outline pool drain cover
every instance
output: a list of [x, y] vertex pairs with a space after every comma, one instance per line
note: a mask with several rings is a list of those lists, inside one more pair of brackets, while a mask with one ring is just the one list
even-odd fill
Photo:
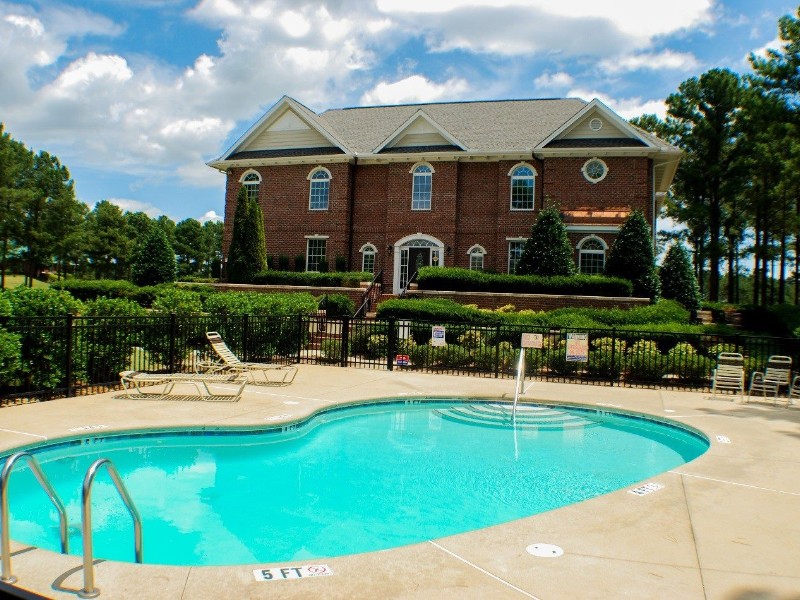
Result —
[[562, 556], [564, 552], [562, 548], [556, 545], [544, 543], [536, 543], [528, 546], [526, 549], [529, 554], [538, 557], [542, 557], [553, 558]]

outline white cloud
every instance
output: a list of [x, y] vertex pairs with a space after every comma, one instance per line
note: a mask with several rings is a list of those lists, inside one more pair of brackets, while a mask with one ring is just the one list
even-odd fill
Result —
[[164, 214], [161, 209], [151, 204], [137, 200], [121, 198], [107, 198], [108, 202], [117, 206], [124, 212], [143, 212], [152, 218], [156, 218]]
[[225, 219], [214, 211], [210, 210], [203, 215], [197, 219], [202, 225], [208, 221], [221, 222]]
[[655, 114], [663, 119], [666, 115], [666, 107], [663, 100], [653, 99], [649, 99], [645, 100], [639, 97], [617, 99], [609, 96], [601, 92], [577, 88], [570, 90], [568, 94], [571, 97], [577, 97], [589, 101], [595, 98], [598, 99], [625, 119], [628, 119], [646, 114]]
[[780, 52], [784, 50], [786, 42], [777, 37], [762, 46], [753, 50], [752, 52], [756, 57], [763, 58], [768, 58], [768, 50], [772, 50]]
[[662, 71], [666, 70], [689, 71], [695, 71], [700, 67], [700, 63], [694, 55], [690, 53], [675, 52], [670, 50], [666, 50], [659, 53], [645, 53], [614, 57], [601, 61], [600, 67], [611, 73], [616, 73], [640, 70], [651, 70]]
[[565, 72], [559, 72], [551, 74], [546, 72], [541, 75], [534, 80], [534, 84], [539, 88], [543, 88], [547, 89], [554, 88], [562, 88], [567, 87], [573, 84], [574, 80], [572, 76]]
[[300, 14], [294, 11], [286, 11], [279, 17], [279, 22], [285, 31], [292, 37], [297, 38], [305, 36], [310, 31], [311, 27], [310, 23]]
[[393, 83], [381, 82], [362, 96], [361, 103], [365, 105], [384, 104], [398, 104], [424, 102], [431, 102], [445, 99], [450, 100], [462, 98], [470, 89], [469, 84], [463, 79], [453, 78], [442, 83], [437, 83], [419, 75], [413, 75]]

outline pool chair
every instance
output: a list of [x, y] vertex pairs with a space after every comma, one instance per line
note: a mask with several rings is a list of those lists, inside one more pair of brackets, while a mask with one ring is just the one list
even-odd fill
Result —
[[712, 374], [712, 398], [716, 395], [717, 391], [722, 390], [733, 391], [736, 395], [740, 395], [744, 393], [745, 378], [744, 369], [744, 361], [743, 357], [740, 353], [726, 352], [718, 354], [717, 361], [717, 365]]
[[797, 400], [800, 399], [800, 375], [796, 375], [793, 379], [789, 392], [788, 397], [788, 403], [792, 405], [797, 404]]
[[201, 361], [197, 366], [200, 371], [210, 373], [242, 373], [247, 375], [248, 383], [259, 385], [282, 386], [292, 383], [298, 368], [294, 365], [285, 365], [273, 363], [242, 362], [228, 347], [218, 332], [210, 331], [205, 335], [220, 360], [216, 361]]
[[777, 402], [778, 396], [782, 388], [790, 389], [792, 360], [789, 356], [773, 355], [768, 358], [766, 369], [763, 371], [757, 371], [752, 373], [748, 394], [748, 398], [758, 395], [765, 399], [769, 394], [773, 399], [773, 403]]

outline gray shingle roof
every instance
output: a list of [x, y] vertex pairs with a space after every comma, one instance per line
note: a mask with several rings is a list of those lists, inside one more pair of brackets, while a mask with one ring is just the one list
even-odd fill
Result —
[[319, 121], [351, 150], [357, 153], [370, 153], [420, 109], [470, 151], [502, 152], [507, 151], [530, 151], [588, 104], [581, 99], [539, 99], [534, 100], [516, 100], [442, 103], [334, 109], [323, 112], [319, 117]]

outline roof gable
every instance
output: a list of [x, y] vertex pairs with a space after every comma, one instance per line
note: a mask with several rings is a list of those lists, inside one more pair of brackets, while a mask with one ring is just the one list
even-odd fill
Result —
[[452, 146], [461, 150], [465, 150], [464, 145], [448, 132], [420, 108], [410, 117], [396, 129], [380, 144], [372, 152], [376, 154], [385, 150], [404, 148], [423, 147]]
[[603, 140], [608, 140], [608, 146], [615, 147], [621, 147], [626, 145], [635, 146], [655, 147], [648, 136], [642, 135], [641, 130], [634, 127], [615, 113], [599, 100], [595, 98], [559, 128], [554, 131], [540, 144], [539, 148], [552, 147], [603, 147]]
[[318, 149], [331, 148], [343, 153], [349, 150], [320, 121], [317, 115], [294, 99], [285, 96], [274, 105], [252, 126], [215, 162], [226, 160], [237, 154], [267, 152], [278, 149], [285, 150]]

